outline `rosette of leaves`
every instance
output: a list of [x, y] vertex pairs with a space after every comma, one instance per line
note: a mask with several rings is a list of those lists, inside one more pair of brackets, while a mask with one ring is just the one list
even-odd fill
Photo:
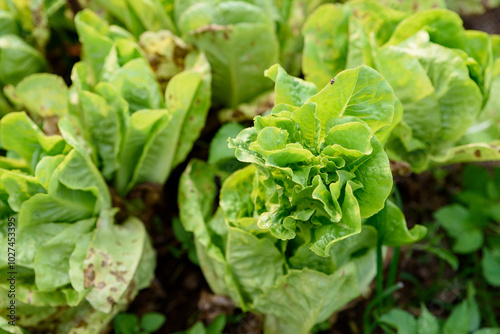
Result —
[[[154, 275], [155, 255], [143, 224], [137, 218], [129, 218], [119, 225], [113, 222], [116, 211], [112, 208], [110, 191], [103, 177], [88, 155], [75, 148], [59, 135], [47, 135], [23, 112], [11, 112], [0, 121], [0, 132], [2, 148], [7, 154], [0, 158], [0, 239], [5, 246], [0, 251], [2, 256], [0, 263], [2, 281], [0, 287], [2, 294], [6, 297], [10, 289], [9, 272], [16, 272], [15, 296], [17, 325], [47, 333], [97, 333], [104, 329], [115, 314], [129, 304], [140, 289], [148, 287]], [[5, 297], [0, 300], [1, 308], [0, 316], [10, 321], [9, 314], [10, 298]], [[15, 252], [15, 265], [7, 263], [9, 253]], [[15, 235], [8, 227], [11, 221], [16, 221]]]
[[34, 75], [25, 79], [14, 88], [9, 96], [19, 109], [26, 109], [32, 118], [54, 133], [59, 133], [83, 154], [90, 152], [91, 159], [101, 172], [106, 181], [113, 185], [119, 196], [126, 196], [135, 185], [147, 182], [163, 184], [174, 167], [185, 159], [203, 128], [210, 104], [210, 68], [203, 54], [194, 51], [185, 56], [185, 69], [171, 78], [163, 93], [143, 52], [131, 34], [117, 26], [112, 26], [88, 9], [78, 13], [75, 23], [82, 44], [83, 60], [75, 65], [72, 72], [72, 86], [68, 89], [61, 79], [53, 75]]
[[[276, 106], [270, 115], [255, 118], [254, 127], [243, 130], [230, 144], [238, 160], [251, 163], [228, 176], [226, 171], [196, 160], [191, 162], [181, 178], [179, 195], [180, 217], [185, 229], [193, 233], [199, 262], [209, 285], [215, 293], [230, 296], [239, 307], [266, 315], [265, 333], [308, 333], [315, 324], [325, 320], [335, 311], [367, 290], [376, 272], [375, 249], [379, 230], [384, 228], [383, 244], [395, 246], [413, 242], [423, 237], [426, 228], [417, 227], [408, 232], [402, 213], [392, 204], [385, 205], [393, 184], [387, 156], [379, 140], [393, 123], [395, 99], [392, 89], [377, 72], [367, 67], [344, 71], [336, 77], [333, 85], [329, 84], [319, 93], [314, 85], [290, 76], [280, 66], [273, 66], [266, 74], [275, 81]], [[224, 179], [218, 208], [216, 178]], [[387, 219], [364, 220], [383, 209]]]
[[363, 64], [373, 67], [383, 75], [391, 85], [404, 110], [402, 122], [395, 127], [385, 148], [392, 160], [410, 162], [413, 171], [422, 172], [433, 164], [491, 160], [500, 158], [495, 142], [458, 145], [459, 141], [481, 113], [490, 95], [493, 66], [492, 39], [487, 33], [465, 30], [458, 14], [445, 9], [431, 9], [412, 14], [387, 8], [370, 1], [352, 1], [342, 5], [325, 5], [319, 8], [310, 16], [304, 27], [305, 43], [303, 62], [305, 78], [319, 85], [345, 68], [351, 68]]

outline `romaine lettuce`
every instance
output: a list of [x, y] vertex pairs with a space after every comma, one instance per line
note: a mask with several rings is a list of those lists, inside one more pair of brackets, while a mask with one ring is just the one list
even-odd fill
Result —
[[192, 51], [185, 55], [183, 69], [170, 79], [163, 93], [142, 50], [130, 33], [118, 27], [110, 25], [90, 10], [84, 10], [76, 15], [75, 22], [82, 44], [83, 53], [82, 62], [75, 64], [72, 73], [73, 85], [68, 89], [61, 79], [54, 75], [40, 74], [27, 77], [16, 86], [8, 90], [8, 96], [19, 110], [26, 110], [46, 131], [50, 128], [52, 133], [59, 133], [83, 155], [87, 155], [99, 169], [106, 180], [112, 182], [119, 195], [125, 196], [135, 185], [146, 182], [164, 183], [173, 168], [185, 159], [203, 128], [210, 104], [211, 93], [210, 88], [211, 77], [210, 68], [203, 53]]
[[[7, 226], [13, 217], [16, 221], [16, 241], [14, 247], [16, 254], [15, 270], [17, 274], [15, 298], [18, 318], [16, 323], [24, 327], [36, 327], [47, 332], [66, 333], [72, 331], [76, 333], [99, 333], [116, 313], [128, 305], [139, 290], [148, 286], [153, 277], [155, 263], [154, 252], [143, 224], [137, 218], [128, 218], [121, 226], [114, 223], [115, 210], [111, 209], [111, 196], [106, 182], [87, 154], [81, 153], [59, 135], [48, 136], [23, 112], [11, 112], [0, 121], [0, 134], [3, 147], [7, 152], [6, 157], [1, 157], [0, 180], [0, 240], [7, 245], [8, 241]], [[7, 261], [7, 246], [0, 249], [2, 274], [0, 288], [6, 297], [10, 286], [6, 276], [10, 266]], [[7, 317], [9, 299], [0, 300], [1, 316]], [[87, 324], [80, 323], [83, 316]]]

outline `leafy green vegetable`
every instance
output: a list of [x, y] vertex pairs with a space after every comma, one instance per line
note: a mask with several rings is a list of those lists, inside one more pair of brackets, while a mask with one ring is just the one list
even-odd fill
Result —
[[[31, 74], [54, 70], [54, 64], [49, 65], [46, 56], [54, 47], [64, 49], [63, 53], [71, 49], [75, 42], [72, 38], [74, 27], [72, 20], [73, 13], [65, 1], [35, 1], [13, 0], [0, 0], [0, 117], [13, 109], [18, 109], [13, 101], [9, 101], [5, 98], [3, 90], [9, 90], [11, 85], [15, 85]], [[71, 55], [60, 54], [56, 68], [59, 72], [67, 63], [71, 63]], [[53, 29], [58, 29], [54, 35]]]
[[[308, 99], [306, 104], [292, 111], [281, 110], [264, 117], [255, 117], [255, 127], [241, 132], [236, 139], [230, 141], [230, 146], [236, 148], [236, 157], [241, 161], [253, 163], [257, 167], [251, 199], [256, 209], [259, 227], [270, 231], [273, 236], [285, 240], [292, 239], [299, 233], [315, 253], [324, 256], [335, 241], [360, 232], [362, 218], [368, 217], [381, 210], [392, 187], [392, 178], [385, 154], [380, 143], [372, 132], [389, 125], [392, 118], [394, 102], [390, 88], [376, 72], [366, 67], [347, 71], [338, 76], [335, 85], [329, 85], [321, 91]], [[231, 222], [235, 224], [240, 214], [233, 202], [232, 191], [221, 193], [221, 205]], [[374, 100], [366, 87], [380, 87], [379, 92], [386, 88], [386, 95], [380, 93]], [[287, 79], [277, 81], [277, 91], [286, 90]]]
[[[303, 65], [306, 80], [314, 82], [319, 88], [342, 69], [355, 67], [364, 64], [375, 68], [391, 85], [404, 110], [401, 122], [390, 129], [391, 135], [386, 144], [387, 153], [392, 160], [410, 162], [413, 171], [422, 172], [431, 165], [472, 161], [499, 160], [500, 156], [495, 149], [496, 141], [455, 146], [479, 117], [483, 108], [489, 99], [493, 67], [492, 38], [486, 33], [464, 30], [459, 15], [444, 9], [431, 9], [411, 14], [390, 9], [371, 1], [350, 1], [343, 5], [322, 5], [308, 19], [303, 30], [305, 37]], [[410, 10], [402, 6], [396, 6], [403, 10]]]
[[16, 84], [25, 77], [31, 74], [43, 71], [47, 68], [46, 60], [40, 52], [25, 42], [23, 39], [16, 35], [10, 34], [0, 35], [0, 82], [2, 85], [12, 84]]
[[[59, 133], [86, 159], [99, 168], [106, 180], [112, 182], [120, 195], [126, 195], [135, 185], [146, 182], [164, 183], [173, 168], [185, 159], [203, 128], [210, 104], [210, 89], [211, 75], [209, 66], [203, 54], [191, 51], [185, 58], [183, 71], [173, 76], [166, 86], [165, 98], [141, 49], [128, 32], [108, 24], [91, 11], [85, 10], [76, 15], [75, 22], [83, 47], [83, 61], [75, 65], [72, 75], [73, 85], [68, 89], [58, 76], [41, 74], [28, 77], [10, 90], [8, 96], [19, 108], [25, 108], [33, 119], [49, 132]], [[20, 151], [27, 160], [31, 152]]]
[[[99, 171], [88, 156], [58, 135], [47, 136], [24, 112], [11, 112], [0, 121], [0, 133], [2, 145], [13, 162], [18, 160], [17, 164], [3, 164], [0, 169], [0, 208], [0, 226], [6, 231], [7, 224], [14, 218], [16, 222], [16, 270], [19, 274], [16, 283], [17, 324], [28, 327], [34, 327], [47, 332], [58, 332], [93, 333], [101, 331], [118, 311], [128, 305], [139, 289], [147, 287], [152, 280], [155, 262], [154, 253], [143, 224], [135, 218], [130, 218], [121, 225], [114, 225], [115, 211], [111, 209], [111, 196], [106, 183]], [[7, 248], [1, 248], [0, 267], [2, 271], [0, 289], [6, 295], [10, 287], [6, 274], [10, 267], [7, 261]], [[1, 316], [7, 316], [9, 299], [0, 301], [2, 307]], [[8, 244], [8, 234], [1, 232], [0, 239], [3, 244]], [[81, 327], [81, 317], [85, 317], [86, 325]], [[27, 166], [22, 170], [17, 169], [17, 165]]]
[[[368, 218], [383, 208], [392, 186], [392, 178], [387, 157], [377, 136], [393, 124], [395, 100], [391, 88], [378, 73], [367, 67], [344, 71], [336, 77], [335, 83], [318, 92], [308, 82], [288, 76], [282, 68], [275, 66], [266, 72], [276, 83], [276, 106], [268, 116], [256, 116], [253, 127], [242, 130], [236, 138], [228, 140], [238, 160], [252, 164], [229, 175], [215, 167], [193, 159], [181, 178], [179, 195], [180, 219], [186, 230], [193, 232], [200, 265], [209, 284], [215, 293], [229, 295], [240, 308], [266, 314], [265, 330], [270, 333], [308, 333], [316, 323], [323, 322], [335, 311], [366, 290], [376, 271], [375, 251], [378, 229], [363, 223], [362, 218]], [[403, 216], [393, 204], [387, 230], [389, 244], [407, 244], [420, 239], [425, 232], [420, 226], [408, 233]], [[213, 215], [217, 177], [225, 179], [220, 192], [220, 206]]]
[[242, 1], [226, 1], [218, 3], [212, 3], [212, 1], [199, 1], [183, 11], [176, 5], [176, 15], [179, 29], [184, 39], [206, 53], [213, 72], [213, 81], [212, 86], [214, 97], [214, 102], [231, 107], [236, 107], [239, 103], [248, 101], [271, 87], [270, 83], [262, 74], [266, 68], [278, 61], [278, 42], [273, 22], [267, 13], [255, 4]]

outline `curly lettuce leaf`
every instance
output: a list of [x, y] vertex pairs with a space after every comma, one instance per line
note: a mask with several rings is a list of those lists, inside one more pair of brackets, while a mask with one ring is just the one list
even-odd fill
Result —
[[[226, 217], [235, 225], [240, 215], [259, 217], [257, 224], [260, 228], [283, 240], [293, 239], [298, 235], [305, 239], [311, 249], [318, 255], [327, 256], [329, 248], [337, 241], [360, 232], [362, 217], [369, 217], [382, 209], [391, 187], [392, 179], [387, 158], [382, 146], [373, 132], [384, 128], [392, 123], [395, 99], [390, 86], [374, 71], [364, 66], [357, 69], [342, 72], [334, 83], [308, 99], [306, 105], [290, 110], [276, 110], [268, 116], [254, 118], [254, 127], [243, 130], [236, 139], [230, 139], [230, 146], [236, 149], [236, 156], [239, 161], [253, 163], [257, 168], [253, 181], [253, 188], [243, 192], [239, 183], [226, 182], [221, 192], [221, 206], [226, 212]], [[234, 202], [247, 203], [249, 196], [253, 212], [238, 212], [241, 205]], [[277, 87], [283, 86], [283, 80], [292, 81], [283, 74], [284, 79], [277, 80]], [[305, 85], [296, 80], [299, 93]], [[245, 199], [238, 199], [239, 194], [244, 194]], [[367, 92], [378, 91], [375, 96]], [[244, 204], [242, 208], [248, 210], [248, 205]]]
[[388, 200], [386, 203], [385, 212], [385, 219], [381, 220], [376, 216], [370, 217], [366, 222], [367, 225], [373, 226], [378, 230], [381, 235], [382, 243], [387, 246], [397, 247], [417, 242], [424, 238], [427, 232], [427, 228], [422, 225], [415, 225], [412, 229], [408, 230], [405, 218], [401, 211], [392, 201]]
[[274, 101], [275, 105], [284, 104], [295, 106], [299, 107], [306, 103], [309, 98], [317, 93], [318, 91], [314, 84], [289, 75], [287, 73], [278, 63], [266, 70], [264, 74], [275, 82], [275, 94]]

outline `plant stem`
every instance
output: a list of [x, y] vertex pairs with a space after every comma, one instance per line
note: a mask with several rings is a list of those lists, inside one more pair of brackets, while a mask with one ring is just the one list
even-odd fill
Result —
[[399, 262], [400, 254], [400, 248], [398, 247], [394, 247], [393, 250], [393, 256], [391, 262], [389, 273], [386, 285], [391, 286], [395, 284], [397, 271]]
[[374, 307], [380, 303], [380, 301], [389, 296], [396, 291], [403, 287], [403, 283], [399, 282], [398, 283], [388, 288], [379, 295], [376, 296], [368, 305], [364, 313], [363, 317], [364, 333], [367, 334], [371, 334], [376, 324], [370, 322], [370, 318], [371, 312]]
[[[378, 233], [376, 253], [377, 259], [377, 265], [376, 288], [376, 295], [377, 297], [381, 295], [383, 291], [383, 254], [382, 249], [385, 230], [386, 208], [384, 207], [377, 215], [377, 219]], [[381, 305], [382, 300], [380, 300], [378, 305]]]
[[[387, 280], [387, 286], [391, 286], [395, 284], [397, 271], [399, 262], [400, 254], [400, 248], [398, 247], [394, 247], [393, 250], [393, 256], [391, 262], [388, 279]], [[396, 204], [401, 211], [402, 209], [402, 201], [401, 196], [396, 184], [393, 184], [394, 198], [395, 196]]]

